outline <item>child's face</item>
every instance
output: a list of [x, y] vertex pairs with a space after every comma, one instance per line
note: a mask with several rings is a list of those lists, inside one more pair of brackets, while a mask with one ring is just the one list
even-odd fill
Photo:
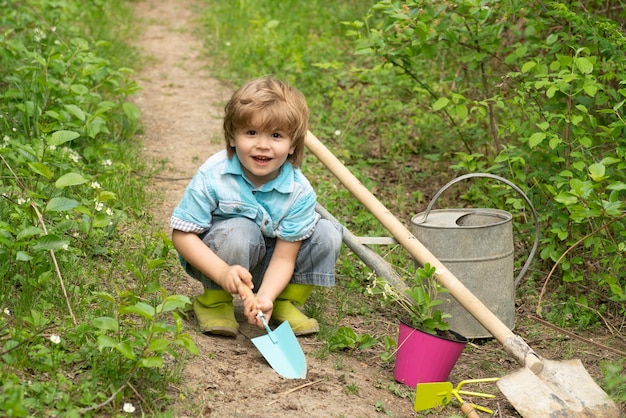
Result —
[[253, 119], [248, 127], [237, 130], [234, 140], [230, 140], [230, 145], [235, 147], [237, 156], [241, 163], [244, 171], [247, 177], [254, 185], [258, 187], [272, 180], [278, 176], [280, 168], [285, 162], [290, 154], [294, 152], [291, 139], [287, 132], [280, 130], [270, 131], [265, 128], [255, 128], [255, 126], [263, 126]]

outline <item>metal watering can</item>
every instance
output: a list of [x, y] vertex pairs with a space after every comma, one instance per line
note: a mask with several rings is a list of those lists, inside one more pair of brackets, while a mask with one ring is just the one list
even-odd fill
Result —
[[[510, 329], [514, 329], [515, 307], [515, 289], [528, 269], [536, 252], [539, 241], [539, 225], [536, 212], [531, 202], [521, 189], [504, 178], [489, 173], [470, 173], [456, 178], [448, 183], [435, 194], [425, 211], [414, 216], [411, 221], [412, 233], [479, 299]], [[502, 210], [483, 208], [468, 208], [432, 210], [437, 199], [452, 185], [463, 180], [475, 177], [486, 177], [505, 183], [521, 195], [530, 208], [535, 222], [535, 237], [533, 246], [525, 263], [518, 275], [514, 279], [514, 246], [511, 213]], [[442, 311], [450, 314], [448, 321], [450, 328], [467, 338], [488, 338], [493, 336], [454, 299], [439, 297], [444, 301], [440, 306]]]

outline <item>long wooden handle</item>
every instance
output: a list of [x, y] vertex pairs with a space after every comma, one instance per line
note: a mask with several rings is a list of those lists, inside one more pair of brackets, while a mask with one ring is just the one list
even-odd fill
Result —
[[428, 263], [436, 268], [435, 276], [439, 281], [462, 306], [486, 328], [522, 366], [527, 365], [534, 373], [539, 373], [544, 367], [536, 355], [521, 338], [517, 336], [474, 295], [375, 197], [314, 135], [309, 132], [305, 140], [306, 146], [379, 221], [406, 250], [422, 265]]

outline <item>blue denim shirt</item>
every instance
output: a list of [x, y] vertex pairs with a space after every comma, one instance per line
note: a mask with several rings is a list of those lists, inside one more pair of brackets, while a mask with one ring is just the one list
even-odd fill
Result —
[[224, 149], [210, 157], [200, 168], [187, 187], [179, 204], [174, 210], [169, 224], [173, 229], [200, 234], [210, 229], [214, 218], [246, 217], [256, 222], [264, 236], [271, 238], [279, 238], [286, 241], [299, 241], [310, 237], [320, 216], [315, 212], [316, 194], [308, 181], [299, 169], [294, 168], [288, 161], [281, 168], [277, 178], [259, 187], [254, 186], [245, 176], [241, 164], [236, 155], [229, 159]]

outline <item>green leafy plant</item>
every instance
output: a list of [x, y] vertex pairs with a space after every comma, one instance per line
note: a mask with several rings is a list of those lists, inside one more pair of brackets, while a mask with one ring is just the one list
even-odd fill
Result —
[[[481, 171], [502, 174], [528, 190], [535, 206], [541, 208], [542, 236], [540, 256], [552, 271], [539, 295], [537, 312], [541, 313], [543, 305], [560, 304], [574, 294], [587, 294], [590, 305], [599, 304], [605, 299], [621, 301], [624, 294], [623, 256], [625, 171], [626, 165], [624, 104], [626, 100], [624, 56], [626, 17], [623, 0], [617, 8], [606, 7], [606, 2], [550, 2], [544, 3], [453, 0], [442, 4], [415, 0], [400, 2], [383, 0], [375, 3], [363, 19], [345, 23], [356, 42], [356, 53], [375, 60], [362, 71], [368, 74], [387, 73], [397, 96], [410, 94], [404, 101], [422, 112], [418, 116], [404, 115], [405, 120], [432, 138], [432, 142], [445, 142], [450, 150], [444, 157], [452, 160], [451, 168], [463, 173]], [[496, 191], [485, 194], [468, 194], [464, 197], [470, 205], [482, 201], [501, 202]], [[622, 307], [615, 305], [618, 316], [626, 313]], [[590, 295], [585, 289], [595, 289]]]
[[128, 2], [95, 0], [87, 3], [75, 1], [9, 0], [2, 2], [0, 45], [0, 179], [0, 335], [0, 410], [3, 416], [89, 416], [134, 410], [132, 403], [141, 402], [141, 409], [157, 411], [166, 400], [167, 383], [175, 380], [180, 367], [172, 358], [181, 359], [198, 351], [184, 329], [178, 310], [190, 301], [182, 295], [167, 295], [158, 282], [170, 266], [164, 260], [172, 257], [172, 247], [146, 215], [145, 168], [140, 159], [140, 144], [132, 138], [139, 126], [139, 110], [129, 99], [139, 88], [127, 63], [137, 63], [136, 56], [121, 38], [128, 38]]
[[623, 361], [607, 362], [602, 365], [604, 376], [604, 381], [608, 392], [613, 399], [618, 402], [626, 403], [626, 361], [622, 360]]
[[434, 335], [449, 330], [449, 326], [446, 320], [450, 315], [441, 311], [438, 307], [443, 301], [437, 296], [448, 291], [435, 279], [434, 275], [436, 268], [427, 263], [425, 266], [416, 269], [415, 273], [410, 280], [405, 280], [407, 287], [403, 292], [383, 278], [375, 277], [372, 285], [368, 287], [368, 294], [382, 297], [382, 303], [399, 308], [400, 318], [412, 327]]
[[370, 348], [376, 344], [376, 339], [369, 334], [358, 335], [351, 327], [340, 327], [335, 334], [332, 335], [329, 339], [329, 347], [330, 351], [347, 350], [351, 352], [358, 349], [365, 349]]

